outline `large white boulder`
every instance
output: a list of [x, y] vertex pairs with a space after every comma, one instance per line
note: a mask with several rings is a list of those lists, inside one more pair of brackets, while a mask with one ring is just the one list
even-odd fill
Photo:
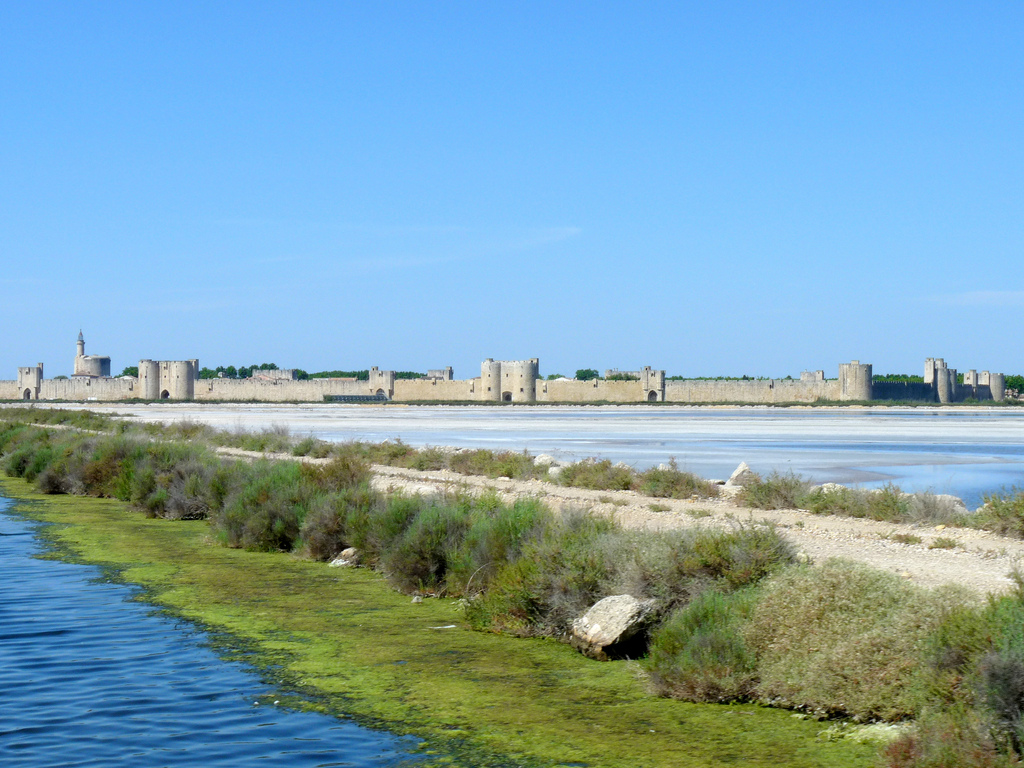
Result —
[[629, 655], [629, 643], [644, 629], [652, 615], [655, 601], [638, 599], [630, 595], [617, 595], [604, 598], [591, 607], [584, 615], [572, 623], [572, 644], [586, 655], [599, 660], [604, 660], [621, 655]]

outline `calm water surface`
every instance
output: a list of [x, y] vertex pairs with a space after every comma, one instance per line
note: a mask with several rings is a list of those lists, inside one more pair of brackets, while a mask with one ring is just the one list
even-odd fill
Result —
[[41, 548], [34, 535], [35, 524], [5, 513], [12, 503], [0, 497], [0, 581], [3, 585], [0, 623], [0, 766], [184, 766], [210, 768], [258, 765], [303, 768], [318, 766], [398, 766], [416, 762], [409, 752], [416, 742], [320, 715], [298, 712], [273, 704], [282, 697], [242, 664], [223, 661], [208, 645], [206, 636], [190, 625], [154, 611], [150, 606], [132, 600], [135, 589], [105, 580], [98, 568], [34, 558]]
[[928, 490], [959, 495], [971, 506], [979, 504], [983, 494], [1024, 484], [1024, 408], [848, 408], [554, 407], [474, 407], [229, 404], [203, 405], [193, 403], [134, 406], [89, 404], [93, 408], [127, 414], [145, 421], [198, 420], [223, 429], [261, 430], [283, 425], [296, 435], [312, 435], [330, 441], [402, 439], [413, 445], [445, 445], [528, 450], [570, 460], [592, 456], [625, 462], [642, 470], [675, 457], [681, 467], [708, 478], [726, 478], [742, 460], [761, 473], [792, 471], [815, 482], [838, 482], [873, 488], [892, 481], [909, 491]]

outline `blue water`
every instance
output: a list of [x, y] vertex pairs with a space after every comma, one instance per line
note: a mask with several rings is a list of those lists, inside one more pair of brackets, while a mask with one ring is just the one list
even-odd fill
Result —
[[222, 660], [209, 646], [205, 633], [132, 600], [137, 590], [105, 580], [99, 568], [34, 558], [42, 547], [34, 535], [36, 525], [5, 513], [12, 502], [0, 498], [0, 692], [0, 766], [13, 767], [133, 765], [142, 768], [169, 766], [208, 768], [249, 765], [303, 768], [318, 766], [397, 766], [418, 762], [410, 752], [416, 741], [365, 728], [332, 717], [296, 711], [273, 703], [284, 697], [246, 665]]

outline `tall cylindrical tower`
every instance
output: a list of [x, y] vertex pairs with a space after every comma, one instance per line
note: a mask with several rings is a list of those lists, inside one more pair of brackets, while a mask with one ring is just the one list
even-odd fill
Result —
[[171, 399], [180, 400], [189, 400], [194, 399], [195, 383], [195, 378], [191, 361], [175, 361], [167, 363], [167, 379], [166, 388]]
[[538, 359], [518, 361], [501, 361], [502, 399], [508, 399], [514, 402], [534, 402], [536, 398], [536, 382], [539, 370], [539, 363]]
[[1005, 392], [1006, 388], [1005, 381], [1005, 375], [1002, 373], [991, 373], [989, 379], [989, 384], [992, 397], [994, 401], [1001, 402], [1005, 401]]
[[84, 338], [81, 329], [77, 340], [76, 351], [76, 355], [79, 357], [84, 356], [85, 352], [84, 350], [85, 348]]
[[160, 367], [158, 362], [146, 359], [139, 361], [138, 382], [139, 380], [138, 397], [145, 400], [156, 400], [160, 398]]
[[485, 401], [501, 402], [501, 397], [502, 367], [501, 363], [489, 358], [482, 363], [481, 368], [481, 383], [479, 399]]
[[853, 361], [848, 364], [840, 364], [839, 368], [840, 388], [840, 399], [846, 401], [870, 401], [873, 397], [873, 386], [872, 382], [873, 370], [871, 364], [862, 364], [857, 361]]
[[936, 368], [936, 376], [935, 380], [936, 386], [936, 393], [940, 404], [947, 404], [951, 402], [953, 393], [953, 386], [951, 383], [951, 376], [952, 372], [946, 367]]

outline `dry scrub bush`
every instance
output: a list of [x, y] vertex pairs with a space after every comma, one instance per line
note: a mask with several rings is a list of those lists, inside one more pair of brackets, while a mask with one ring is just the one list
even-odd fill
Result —
[[738, 526], [730, 531], [696, 529], [667, 532], [638, 532], [622, 530], [609, 521], [577, 513], [557, 519], [523, 550], [520, 557], [501, 568], [495, 575], [489, 591], [471, 605], [467, 615], [475, 627], [526, 634], [559, 636], [568, 631], [570, 624], [598, 600], [611, 595], [628, 593], [639, 599], [653, 599], [660, 613], [684, 605], [713, 584], [726, 591], [754, 583], [794, 558], [792, 547], [774, 529], [766, 526]]
[[485, 449], [455, 452], [448, 459], [448, 468], [455, 472], [471, 475], [481, 475], [491, 477], [505, 477], [519, 479], [527, 479], [546, 475], [546, 467], [536, 467], [528, 453], [507, 452], [495, 452]]
[[1008, 768], [1021, 765], [1016, 755], [999, 750], [991, 734], [988, 719], [979, 712], [962, 707], [957, 707], [949, 711], [930, 713], [918, 721], [912, 731], [899, 737], [884, 747], [880, 756], [881, 764], [887, 768]]
[[630, 468], [612, 464], [611, 460], [585, 460], [564, 467], [558, 477], [559, 483], [566, 486], [580, 487], [595, 490], [628, 490], [632, 487], [634, 479], [634, 473]]
[[751, 612], [757, 598], [756, 589], [746, 589], [726, 594], [716, 589], [708, 589], [693, 599], [688, 605], [672, 614], [652, 636], [649, 657], [643, 663], [650, 675], [653, 688], [661, 695], [690, 701], [722, 703], [746, 699], [752, 694], [756, 680], [756, 659], [747, 647], [741, 631]]
[[738, 496], [739, 503], [752, 508], [769, 510], [776, 509], [789, 509], [798, 507], [798, 500], [805, 495], [809, 485], [791, 472], [785, 475], [774, 472], [766, 478], [759, 478], [745, 486]]
[[631, 487], [643, 495], [664, 498], [688, 498], [695, 496], [707, 498], [718, 496], [717, 486], [691, 473], [680, 471], [673, 458], [667, 468], [654, 467], [636, 475]]
[[827, 714], [843, 714], [867, 718], [896, 719], [912, 716], [920, 709], [925, 694], [919, 676], [921, 654], [927, 638], [939, 623], [946, 604], [965, 602], [966, 596], [954, 591], [928, 592], [890, 574], [847, 561], [831, 560], [819, 567], [787, 569], [763, 584], [764, 591], [743, 634], [758, 657], [758, 697], [765, 702]]
[[1012, 536], [1016, 538], [1024, 538], [1024, 490], [1014, 490], [1001, 494], [985, 495], [983, 507], [976, 513], [974, 523], [977, 527], [993, 531], [1002, 535]]

